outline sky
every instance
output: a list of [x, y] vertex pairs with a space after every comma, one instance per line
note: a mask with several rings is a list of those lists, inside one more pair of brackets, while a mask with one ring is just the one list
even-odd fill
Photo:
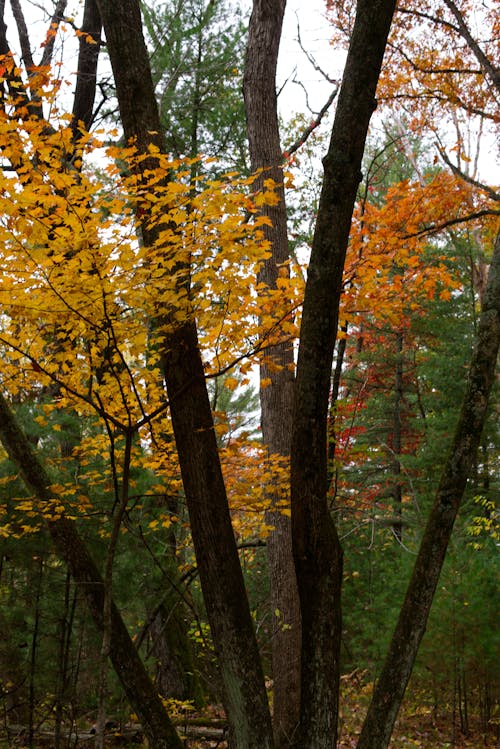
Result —
[[[296, 112], [318, 112], [328, 99], [333, 87], [311, 63], [297, 41], [299, 27], [303, 47], [329, 77], [335, 79], [340, 77], [346, 53], [338, 53], [330, 43], [331, 33], [330, 25], [326, 17], [326, 0], [287, 0], [277, 77], [280, 114], [285, 122]], [[40, 19], [43, 15], [41, 7], [51, 8], [52, 2], [48, 0], [35, 2], [24, 0], [23, 8], [28, 9], [26, 19], [33, 44], [35, 61], [39, 59], [42, 51], [39, 47], [46, 28], [46, 22], [40, 25]], [[497, 146], [489, 137], [483, 138], [484, 146], [481, 162], [481, 173], [486, 180], [497, 184], [500, 178], [498, 166], [495, 157]], [[7, 17], [9, 42], [15, 47], [19, 46], [14, 22]], [[81, 14], [80, 0], [69, 0], [68, 13], [73, 7], [78, 21]], [[76, 65], [77, 49], [76, 44], [66, 66]], [[242, 6], [251, 8], [251, 0], [238, 0]], [[5, 7], [8, 15], [9, 7], [8, 1]]]
[[[281, 90], [279, 101], [281, 113], [284, 116], [300, 109], [307, 109], [307, 102], [313, 111], [319, 111], [326, 102], [333, 86], [318, 72], [308, 60], [297, 41], [299, 28], [302, 45], [309, 55], [313, 57], [323, 71], [331, 78], [336, 78], [340, 73], [343, 57], [338, 55], [330, 43], [331, 34], [325, 12], [326, 0], [288, 0], [285, 14], [277, 75], [278, 89]], [[302, 85], [307, 92], [307, 100]]]

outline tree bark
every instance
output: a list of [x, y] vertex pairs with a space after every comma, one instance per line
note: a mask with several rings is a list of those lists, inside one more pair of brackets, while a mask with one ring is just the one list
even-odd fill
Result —
[[[290, 272], [287, 263], [289, 256], [285, 194], [276, 94], [276, 68], [286, 0], [255, 0], [250, 21], [245, 64], [244, 93], [247, 129], [252, 170], [264, 169], [255, 186], [260, 189], [265, 179], [273, 179], [280, 200], [277, 205], [264, 207], [261, 211], [271, 219], [271, 226], [264, 225], [264, 236], [271, 244], [272, 256], [264, 262], [257, 280], [269, 288], [276, 289], [279, 273]], [[288, 745], [299, 722], [300, 704], [300, 650], [301, 636], [299, 599], [292, 551], [290, 518], [278, 509], [268, 510], [266, 521], [272, 528], [267, 543], [270, 590], [270, 604], [272, 621], [273, 717], [275, 743], [278, 747]], [[286, 341], [270, 348], [260, 366], [260, 380], [271, 380], [271, 385], [260, 388], [261, 422], [263, 442], [269, 455], [276, 454], [287, 460], [290, 456], [294, 358], [292, 341]], [[287, 498], [273, 493], [269, 486], [267, 490], [272, 507]]]
[[303, 749], [329, 749], [336, 747], [340, 668], [342, 549], [327, 505], [327, 412], [333, 354], [338, 323], [338, 313], [344, 263], [357, 188], [361, 178], [361, 163], [370, 117], [376, 105], [375, 92], [395, 5], [394, 0], [359, 0], [328, 153], [324, 160], [324, 177], [305, 294], [295, 389], [291, 460], [292, 534], [302, 613], [302, 650], [301, 723], [297, 746]]
[[[78, 71], [73, 108], [73, 128], [75, 141], [77, 138], [81, 122], [85, 131], [89, 131], [93, 121], [95, 96], [97, 79], [97, 67], [101, 43], [101, 18], [96, 0], [86, 0], [85, 4], [79, 45]], [[92, 39], [93, 43], [88, 41], [87, 36]]]
[[[195, 320], [189, 319], [173, 327], [173, 331], [166, 336], [163, 346], [162, 365], [169, 397], [172, 422], [190, 520], [193, 541], [205, 604], [224, 685], [224, 701], [235, 747], [239, 749], [265, 749], [273, 745], [271, 722], [261, 663], [230, 517], [198, 341]], [[139, 151], [147, 152], [147, 146], [153, 142], [163, 151], [165, 150], [147, 52], [143, 37], [138, 0], [125, 0], [118, 4], [109, 0], [98, 0], [116, 85], [122, 123], [127, 140], [134, 139]], [[144, 241], [148, 243], [155, 240], [154, 231], [147, 230], [145, 220], [143, 228]], [[163, 322], [174, 318], [175, 309], [164, 309]]]
[[[111, 606], [111, 626], [110, 659], [132, 708], [136, 712], [151, 745], [159, 749], [181, 749], [182, 745], [131, 639], [118, 609], [112, 601]], [[75, 581], [85, 597], [94, 621], [101, 633], [104, 629], [104, 583], [95, 563], [77, 532], [75, 524], [62, 515], [47, 522], [49, 532], [58, 552], [67, 564]], [[51, 480], [24, 433], [16, 422], [7, 402], [0, 392], [0, 438], [10, 458], [18, 467], [26, 484], [46, 511], [50, 507], [52, 496], [50, 490]]]
[[401, 543], [402, 537], [402, 497], [401, 474], [402, 430], [402, 416], [404, 380], [403, 375], [403, 334], [401, 330], [396, 333], [396, 346], [395, 369], [393, 421], [392, 436], [392, 479], [393, 483], [392, 492], [394, 517], [399, 519], [392, 526], [394, 535], [397, 541]]
[[425, 629], [453, 527], [480, 442], [482, 430], [486, 419], [489, 396], [494, 381], [500, 338], [500, 231], [497, 236], [478, 327], [476, 347], [472, 357], [467, 385], [451, 451], [446, 461], [405, 598], [380, 677], [377, 683], [358, 743], [358, 749], [387, 749], [393, 728]]

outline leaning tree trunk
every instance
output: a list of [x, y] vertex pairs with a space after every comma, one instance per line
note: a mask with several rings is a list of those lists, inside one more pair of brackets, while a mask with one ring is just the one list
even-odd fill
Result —
[[[235, 747], [239, 749], [267, 749], [273, 746], [271, 722], [262, 668], [232, 526], [217, 446], [213, 421], [194, 319], [172, 325], [162, 345], [162, 365], [169, 397], [170, 410], [202, 590], [224, 687], [224, 701]], [[133, 139], [140, 152], [147, 153], [148, 145], [153, 143], [165, 151], [147, 51], [145, 46], [138, 0], [124, 0], [118, 3], [107, 0], [98, 0], [115, 80], [122, 124], [127, 140]], [[143, 236], [146, 244], [156, 240], [156, 232], [148, 227], [148, 217], [143, 218]], [[164, 325], [175, 318], [175, 308], [165, 308], [160, 323]], [[145, 161], [141, 169], [154, 168], [154, 158], [149, 165]], [[179, 267], [179, 276], [183, 270], [187, 276], [189, 268]]]
[[295, 745], [301, 749], [331, 749], [336, 746], [340, 671], [342, 550], [327, 504], [327, 414], [333, 354], [337, 330], [343, 270], [356, 193], [361, 177], [361, 164], [370, 117], [376, 105], [375, 93], [396, 0], [358, 0], [357, 11], [328, 152], [324, 160], [324, 177], [305, 293], [295, 388], [291, 462], [292, 527], [294, 552], [302, 614], [301, 732]]
[[[140, 658], [117, 608], [112, 601], [111, 608], [111, 632], [109, 656], [131, 706], [138, 716], [144, 731], [151, 745], [158, 749], [181, 749], [182, 744], [166, 712], [162, 702]], [[47, 524], [52, 539], [58, 552], [68, 566], [88, 605], [93, 619], [99, 630], [103, 633], [105, 626], [104, 607], [105, 589], [104, 582], [93, 560], [78, 533], [75, 524], [63, 515], [48, 520]], [[53, 501], [50, 489], [52, 482], [44, 467], [36, 455], [26, 436], [17, 423], [4, 397], [0, 392], [0, 439], [11, 460], [17, 465], [26, 484], [40, 504], [41, 514], [48, 511]]]
[[498, 232], [478, 326], [476, 347], [473, 354], [463, 403], [451, 450], [446, 461], [405, 598], [381, 674], [377, 683], [358, 743], [358, 749], [387, 749], [393, 728], [425, 629], [453, 527], [476, 455], [486, 417], [489, 397], [494, 381], [500, 338], [500, 232]]
[[[261, 211], [271, 219], [271, 225], [263, 227], [265, 239], [271, 243], [272, 255], [262, 266], [257, 280], [267, 288], [276, 289], [279, 275], [289, 271], [289, 254], [282, 154], [280, 142], [276, 88], [276, 68], [285, 4], [285, 0], [271, 4], [265, 0], [255, 0], [250, 21], [245, 64], [244, 93], [248, 137], [252, 170], [264, 169], [257, 181], [258, 190], [268, 178], [274, 180], [280, 201], [277, 205], [263, 207]], [[287, 745], [298, 725], [300, 708], [300, 609], [291, 540], [291, 520], [275, 506], [287, 498], [272, 493], [272, 487], [267, 487], [271, 508], [267, 514], [267, 522], [273, 528], [267, 540], [272, 626], [273, 717], [275, 743], [278, 747]], [[272, 384], [260, 388], [262, 439], [269, 455], [278, 455], [288, 462], [290, 456], [294, 358], [292, 341], [284, 341], [268, 349], [260, 367], [260, 378]]]

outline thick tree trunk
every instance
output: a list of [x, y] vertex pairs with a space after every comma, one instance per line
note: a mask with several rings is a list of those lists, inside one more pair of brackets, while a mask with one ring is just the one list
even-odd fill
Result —
[[[250, 21], [245, 65], [244, 92], [248, 136], [252, 170], [265, 169], [256, 186], [260, 187], [265, 179], [273, 178], [280, 200], [277, 205], [263, 207], [263, 213], [271, 219], [271, 226], [264, 226], [265, 238], [271, 243], [272, 255], [263, 265], [258, 280], [270, 288], [276, 288], [279, 273], [288, 272], [289, 249], [288, 245], [287, 220], [275, 81], [277, 59], [286, 0], [271, 3], [267, 0], [255, 0]], [[291, 539], [291, 521], [283, 512], [271, 509], [267, 515], [267, 523], [273, 527], [267, 542], [272, 625], [272, 644], [274, 727], [275, 742], [278, 747], [288, 745], [298, 724], [300, 707], [300, 645], [301, 641], [300, 610]], [[288, 461], [290, 455], [294, 357], [292, 341], [278, 344], [267, 351], [260, 368], [261, 380], [270, 380], [272, 384], [260, 390], [262, 438], [269, 455], [278, 454]], [[273, 495], [271, 487], [267, 487], [271, 504], [283, 501], [286, 497]]]
[[190, 324], [176, 330], [169, 338], [163, 361], [170, 401], [172, 420], [190, 518], [191, 530], [205, 603], [225, 690], [225, 703], [236, 747], [261, 749], [272, 745], [272, 732], [263, 676], [228, 507], [218, 454], [212, 417], [194, 325]]
[[[182, 745], [151, 680], [138, 654], [117, 608], [112, 601], [111, 617], [110, 659], [132, 708], [137, 714], [150, 743], [156, 749], [181, 749]], [[94, 562], [79, 535], [73, 522], [62, 516], [47, 522], [50, 534], [58, 552], [67, 564], [88, 605], [94, 621], [100, 631], [104, 632], [104, 582]], [[40, 503], [42, 512], [50, 507], [52, 498], [50, 490], [51, 480], [16, 421], [4, 397], [0, 393], [0, 438], [10, 458], [18, 467], [26, 484]]]
[[[271, 723], [261, 664], [228, 507], [195, 323], [190, 320], [175, 327], [166, 337], [163, 347], [162, 364], [169, 396], [171, 417], [189, 514], [192, 535], [207, 614], [226, 692], [224, 700], [235, 746], [239, 749], [265, 749], [273, 744]], [[145, 151], [152, 141], [164, 151], [164, 145], [146, 48], [144, 43], [138, 0], [125, 0], [118, 4], [109, 0], [98, 0], [115, 79], [122, 123], [127, 139], [134, 139], [140, 151]], [[144, 229], [144, 242], [154, 241], [154, 233]], [[164, 309], [164, 322], [173, 316], [175, 310]]]
[[480, 442], [483, 426], [486, 419], [489, 395], [494, 381], [500, 338], [500, 232], [497, 236], [478, 328], [476, 347], [472, 358], [467, 386], [451, 451], [446, 461], [406, 595], [384, 665], [373, 695], [358, 743], [358, 749], [387, 749], [393, 728], [425, 629], [453, 527]]
[[359, 0], [355, 22], [328, 152], [324, 160], [324, 178], [305, 294], [295, 390], [291, 465], [293, 542], [302, 613], [302, 679], [300, 735], [296, 745], [302, 749], [331, 749], [336, 746], [340, 669], [342, 550], [327, 504], [327, 414], [333, 353], [338, 323], [338, 311], [345, 257], [357, 188], [361, 178], [361, 164], [370, 117], [376, 105], [375, 92], [395, 4], [394, 0]]

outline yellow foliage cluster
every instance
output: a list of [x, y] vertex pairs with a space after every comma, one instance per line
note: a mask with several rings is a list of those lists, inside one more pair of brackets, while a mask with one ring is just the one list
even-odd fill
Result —
[[[145, 403], [151, 412], [160, 405], [158, 359], [162, 336], [172, 325], [196, 317], [208, 373], [213, 374], [283, 335], [284, 324], [295, 303], [295, 290], [289, 281], [263, 300], [257, 298], [255, 280], [258, 267], [270, 252], [258, 227], [266, 220], [258, 215], [250, 194], [253, 180], [229, 176], [225, 179], [189, 182], [189, 163], [169, 160], [166, 156], [155, 154], [156, 168], [146, 184], [138, 182], [135, 169], [141, 157], [132, 149], [105, 148], [107, 176], [99, 179], [94, 168], [75, 169], [64, 157], [70, 150], [70, 127], [45, 135], [39, 122], [28, 123], [13, 142], [11, 122], [5, 121], [0, 128], [0, 145], [6, 158], [16, 161], [16, 173], [2, 175], [0, 188], [1, 240], [0, 302], [2, 306], [3, 379], [12, 393], [57, 381], [62, 387], [61, 397], [83, 402], [97, 399], [108, 415], [124, 423], [143, 418]], [[154, 245], [142, 241], [142, 216], [147, 214], [156, 230]], [[179, 277], [188, 267], [189, 282], [179, 286]], [[275, 199], [271, 188], [258, 199]], [[87, 145], [94, 148], [102, 144], [89, 138]], [[165, 319], [164, 328], [153, 323]]]
[[[229, 173], [217, 179], [193, 175], [193, 161], [171, 159], [153, 146], [142, 156], [132, 144], [127, 147], [106, 144], [109, 133], [80, 133], [76, 140], [70, 119], [61, 115], [55, 126], [23, 109], [16, 100], [0, 112], [0, 153], [4, 167], [0, 174], [0, 374], [3, 390], [18, 402], [35, 397], [40, 404], [36, 423], [49, 434], [62, 430], [58, 415], [66, 412], [76, 415], [83, 427], [71, 454], [73, 474], [54, 488], [56, 514], [64, 508], [71, 518], [91, 513], [90, 494], [113, 492], [113, 473], [106, 461], [111, 454], [115, 468], [124, 461], [124, 434], [137, 433], [132, 449], [134, 468], [144, 468], [162, 478], [162, 489], [176, 495], [181, 488], [161, 368], [161, 355], [171, 331], [188, 320], [196, 320], [207, 377], [237, 369], [224, 383], [234, 389], [270, 344], [296, 335], [295, 311], [300, 290], [293, 279], [283, 278], [275, 291], [256, 286], [259, 265], [270, 255], [261, 227], [268, 219], [260, 215], [259, 206], [277, 201], [272, 182], [266, 179], [263, 192], [255, 193], [254, 180]], [[169, 525], [171, 518], [155, 516], [148, 528]], [[51, 458], [64, 475], [66, 457]], [[238, 445], [233, 441], [230, 462]]]

